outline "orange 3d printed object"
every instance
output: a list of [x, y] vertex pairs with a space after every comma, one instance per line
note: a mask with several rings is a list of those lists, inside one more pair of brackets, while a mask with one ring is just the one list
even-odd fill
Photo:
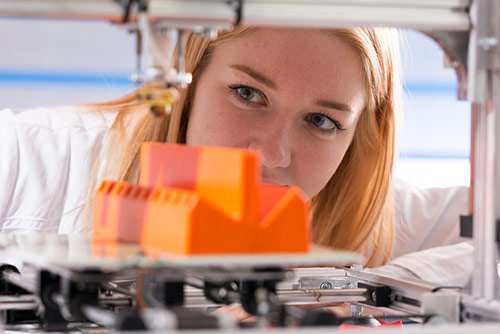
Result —
[[144, 247], [164, 252], [180, 254], [264, 253], [286, 253], [307, 252], [309, 248], [310, 228], [306, 201], [298, 188], [258, 183], [259, 163], [256, 154], [248, 150], [210, 147], [199, 147], [154, 143], [143, 143], [141, 147], [140, 181], [138, 185], [124, 182], [103, 181], [95, 196], [93, 218], [93, 239], [100, 242], [122, 242], [141, 243]]

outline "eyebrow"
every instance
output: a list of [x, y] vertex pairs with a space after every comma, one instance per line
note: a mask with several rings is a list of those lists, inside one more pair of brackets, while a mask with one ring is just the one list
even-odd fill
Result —
[[319, 100], [314, 103], [319, 106], [324, 107], [339, 110], [348, 112], [352, 112], [352, 111], [351, 107], [347, 104], [339, 102], [333, 101], [323, 100]]
[[[263, 84], [273, 89], [277, 89], [277, 84], [269, 78], [264, 75], [245, 65], [237, 64], [231, 64], [230, 67], [245, 73]], [[318, 100], [314, 104], [324, 107], [332, 109], [341, 110], [339, 111], [353, 112], [350, 106], [344, 103], [334, 101], [324, 100]]]
[[277, 89], [277, 87], [276, 83], [269, 78], [262, 74], [245, 65], [235, 64], [229, 66], [232, 68], [241, 71], [252, 77], [252, 78], [273, 89]]

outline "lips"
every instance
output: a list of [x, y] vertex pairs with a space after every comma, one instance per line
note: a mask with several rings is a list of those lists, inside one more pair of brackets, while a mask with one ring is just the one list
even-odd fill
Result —
[[280, 184], [271, 182], [263, 181], [262, 182], [262, 183], [271, 184], [276, 186], [287, 187], [289, 186], [286, 184]]
[[273, 184], [273, 185], [284, 186], [289, 186], [289, 184], [284, 182], [280, 182], [267, 177], [262, 177], [261, 180], [262, 183]]
[[285, 180], [285, 175], [280, 175], [280, 173], [275, 173], [279, 171], [278, 170], [274, 170], [270, 171], [271, 170], [264, 168], [266, 167], [262, 167], [261, 172], [262, 170], [261, 177], [261, 182], [269, 184], [284, 186], [288, 186], [291, 184], [290, 180]]

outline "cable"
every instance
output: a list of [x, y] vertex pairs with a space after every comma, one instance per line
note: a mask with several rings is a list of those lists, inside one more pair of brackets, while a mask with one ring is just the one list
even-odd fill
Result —
[[243, 10], [243, 0], [230, 0], [226, 2], [229, 3], [227, 4], [234, 7], [235, 14], [235, 18], [234, 27], [236, 27], [240, 25], [242, 20]]
[[124, 6], [124, 12], [122, 20], [122, 23], [127, 23], [129, 19], [131, 11], [131, 8], [134, 3], [137, 3], [137, 11], [140, 12], [147, 11], [147, 1], [145, 0], [128, 0]]
[[95, 323], [103, 326], [109, 328], [113, 328], [116, 322], [116, 318], [117, 316], [114, 312], [100, 308], [87, 305], [82, 306], [82, 311], [86, 318]]

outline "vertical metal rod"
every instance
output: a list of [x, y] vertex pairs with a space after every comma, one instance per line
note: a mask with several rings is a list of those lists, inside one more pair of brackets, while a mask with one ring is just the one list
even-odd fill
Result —
[[485, 185], [485, 181], [484, 172], [485, 168], [484, 159], [485, 154], [484, 150], [485, 134], [486, 123], [484, 111], [479, 103], [473, 102], [475, 131], [476, 136], [474, 141], [475, 147], [474, 151], [475, 153], [474, 161], [475, 165], [474, 169], [475, 173], [474, 178], [474, 202], [473, 235], [475, 248], [474, 251], [474, 267], [472, 281], [472, 295], [479, 298], [483, 297], [483, 286], [484, 266], [483, 250], [484, 246], [484, 238], [482, 226], [484, 221], [484, 211], [483, 207], [484, 199], [484, 193], [483, 189]]
[[178, 73], [184, 74], [185, 72], [185, 59], [184, 42], [185, 44], [184, 37], [184, 31], [181, 29], [179, 29], [178, 32], [177, 57], [178, 55]]
[[475, 154], [476, 138], [476, 118], [477, 112], [476, 107], [478, 106], [474, 103], [471, 103], [471, 126], [470, 130], [471, 130], [470, 138], [471, 142], [470, 149], [470, 176], [469, 199], [469, 215], [474, 216], [474, 200], [475, 182], [474, 178], [475, 172], [475, 160], [476, 152]]
[[498, 295], [497, 255], [497, 249], [495, 237], [496, 233], [496, 224], [494, 200], [495, 196], [495, 170], [496, 128], [495, 115], [498, 110], [494, 109], [492, 92], [494, 80], [492, 72], [488, 71], [486, 77], [486, 101], [482, 103], [475, 103], [474, 110], [475, 117], [474, 122], [476, 126], [475, 131], [474, 201], [474, 227], [475, 261], [476, 267], [474, 268], [472, 292], [475, 297], [489, 299], [495, 299]]
[[473, 210], [474, 214], [473, 223], [474, 245], [475, 249], [472, 285], [472, 293], [474, 297], [490, 300], [500, 298], [500, 282], [497, 269], [497, 264], [499, 259], [498, 252], [496, 220], [500, 217], [500, 209], [495, 208], [495, 202], [500, 195], [500, 185], [498, 169], [500, 168], [500, 151], [497, 142], [500, 131], [500, 105], [494, 93], [498, 92], [500, 79], [500, 53], [497, 46], [500, 35], [500, 28], [497, 17], [500, 12], [500, 2], [488, 0], [476, 0], [472, 2], [470, 13], [472, 27], [469, 44], [469, 90], [469, 98], [473, 104], [474, 144]]
[[136, 83], [140, 83], [142, 82], [141, 77], [143, 75], [142, 66], [142, 47], [143, 49], [142, 33], [138, 26], [136, 32], [135, 30], [136, 36]]
[[[140, 39], [138, 39], [138, 43], [140, 43], [140, 49], [142, 54], [142, 50], [146, 50], [148, 56], [147, 67], [154, 65], [154, 58], [152, 53], [150, 50], [151, 44], [150, 46], [151, 41], [150, 30], [148, 18], [148, 15], [146, 11], [139, 11], [137, 15], [137, 22], [138, 36], [140, 36]], [[138, 57], [138, 63], [140, 66], [141, 58], [142, 57]], [[142, 81], [147, 80], [145, 77]], [[146, 75], [145, 71], [144, 73], [139, 73]], [[136, 46], [139, 48], [139, 45]]]
[[488, 266], [488, 270], [485, 274], [485, 278], [486, 293], [489, 299], [500, 299], [500, 278], [498, 274], [498, 266], [500, 259], [497, 237], [498, 233], [497, 228], [497, 222], [500, 217], [500, 209], [498, 206], [498, 200], [500, 197], [500, 176], [499, 172], [500, 164], [500, 146], [498, 142], [500, 137], [500, 106], [498, 94], [500, 87], [500, 71], [494, 69], [488, 72], [487, 95], [488, 149], [487, 165], [488, 178], [491, 182], [487, 182], [487, 194], [486, 203], [487, 217], [486, 231], [489, 235], [486, 241], [487, 245], [485, 256]]

